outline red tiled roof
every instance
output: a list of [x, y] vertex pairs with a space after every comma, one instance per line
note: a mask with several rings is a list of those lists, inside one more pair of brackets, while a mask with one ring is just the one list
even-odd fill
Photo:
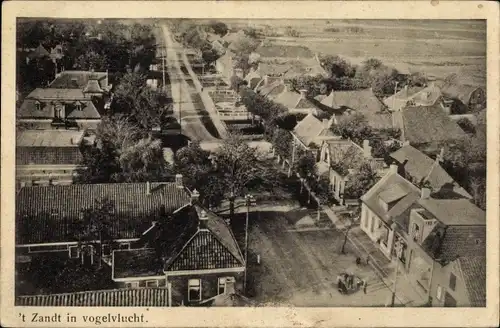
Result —
[[82, 154], [79, 148], [75, 146], [76, 147], [16, 147], [16, 165], [52, 165], [67, 164], [76, 165], [80, 164], [83, 158]]
[[231, 231], [222, 218], [211, 212], [206, 210], [199, 206], [190, 206], [190, 212], [195, 215], [197, 222], [203, 210], [207, 214], [206, 224], [206, 230], [199, 230], [190, 236], [191, 237], [182, 247], [177, 254], [172, 254], [165, 264], [165, 270], [169, 271], [186, 270], [194, 270], [218, 268], [227, 268], [244, 266], [244, 261], [236, 241]]
[[244, 264], [237, 260], [211, 232], [207, 231], [199, 231], [167, 268], [168, 271], [200, 270], [205, 269], [214, 269], [240, 267], [244, 265]]
[[463, 276], [471, 307], [486, 307], [486, 257], [482, 256], [467, 256], [465, 257], [459, 257], [458, 262]]
[[276, 96], [274, 99], [275, 102], [281, 104], [290, 109], [315, 109], [316, 107], [312, 102], [305, 98], [299, 93], [293, 91], [289, 91], [285, 90], [285, 91]]
[[[422, 247], [435, 259], [440, 261], [441, 263], [446, 264], [463, 256], [486, 256], [486, 247], [485, 243], [486, 239], [486, 228], [484, 225], [480, 226], [448, 226], [439, 224], [423, 242]], [[440, 236], [436, 235], [439, 231]], [[438, 245], [437, 249], [434, 245]]]
[[[114, 278], [139, 277], [161, 275], [163, 271], [195, 270], [240, 267], [244, 266], [243, 256], [231, 231], [225, 222], [215, 214], [197, 205], [187, 205], [169, 217], [158, 221], [158, 224], [144, 234], [134, 247], [145, 247], [140, 249], [121, 251], [115, 251], [113, 264]], [[203, 224], [205, 229], [199, 228], [202, 211], [206, 213], [207, 217]]]
[[113, 251], [113, 279], [118, 278], [146, 277], [163, 275], [162, 266], [161, 254], [158, 253], [156, 249], [146, 248], [144, 249], [118, 250]]
[[442, 168], [440, 164], [423, 153], [410, 145], [406, 145], [389, 155], [399, 163], [402, 164], [407, 160], [406, 164], [404, 166], [404, 171], [414, 178], [418, 183], [428, 181], [435, 192], [439, 191], [442, 188], [448, 188], [457, 194], [467, 198], [471, 198], [469, 193], [455, 182], [451, 176]]
[[87, 307], [145, 307], [168, 306], [168, 288], [139, 288], [137, 289], [125, 289], [111, 290], [89, 291], [59, 294], [20, 296], [15, 299], [15, 306], [42, 306]]
[[400, 115], [402, 116], [399, 124], [403, 123], [403, 126], [399, 126], [403, 131], [404, 139], [408, 141], [412, 144], [422, 144], [436, 142], [442, 142], [456, 140], [460, 139], [466, 136], [465, 132], [459, 127], [457, 123], [452, 121], [449, 117], [442, 109], [438, 103], [437, 105], [426, 107], [427, 106], [408, 107], [400, 112], [394, 113], [396, 115]]
[[314, 140], [316, 138], [320, 136], [332, 136], [334, 135], [329, 133], [329, 128], [325, 127], [322, 121], [312, 114], [308, 114], [299, 122], [298, 122], [293, 131], [293, 132], [300, 141], [304, 143], [304, 145], [309, 146]]
[[365, 90], [343, 91], [333, 91], [326, 97], [321, 100], [321, 104], [335, 110], [340, 110], [344, 111], [349, 110], [353, 110], [364, 115], [369, 125], [374, 128], [392, 128], [392, 119], [391, 114], [385, 111], [383, 103], [377, 98], [371, 89], [363, 89]]
[[151, 193], [147, 195], [147, 188], [146, 183], [122, 183], [120, 184], [84, 184], [24, 187], [19, 192], [16, 198], [16, 244], [23, 244], [76, 241], [77, 233], [81, 227], [80, 220], [80, 214], [82, 210], [92, 208], [96, 199], [108, 198], [115, 205], [116, 217], [111, 228], [112, 238], [138, 238], [151, 225], [151, 221], [163, 216], [189, 203], [190, 198], [185, 190], [179, 188], [173, 183], [151, 183]]

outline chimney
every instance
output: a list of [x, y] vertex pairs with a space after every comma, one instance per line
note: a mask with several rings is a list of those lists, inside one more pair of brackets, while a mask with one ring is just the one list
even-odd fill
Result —
[[177, 188], [184, 188], [183, 183], [183, 178], [182, 174], [176, 174], [175, 179], [175, 184]]
[[431, 190], [432, 189], [428, 188], [424, 187], [425, 188], [421, 188], [421, 199], [428, 199], [430, 198]]
[[367, 158], [371, 158], [372, 147], [370, 146], [369, 141], [370, 140], [363, 140], [363, 149], [364, 157]]
[[208, 219], [207, 212], [204, 210], [203, 209], [199, 215], [198, 229], [200, 230], [203, 229], [207, 229], [207, 223]]
[[326, 129], [328, 129], [330, 125], [330, 120], [326, 119], [322, 119], [323, 128]]
[[196, 189], [194, 189], [191, 194], [191, 204], [197, 203], [199, 199], [200, 194], [199, 193]]
[[301, 97], [302, 98], [306, 98], [307, 92], [307, 90], [306, 89], [303, 89], [299, 90]]
[[398, 165], [394, 164], [391, 164], [389, 170], [390, 173], [398, 173]]
[[264, 78], [264, 84], [266, 87], [269, 83], [268, 75], [265, 75]]
[[151, 194], [151, 185], [149, 181], [147, 181], [146, 184], [146, 194], [149, 195]]

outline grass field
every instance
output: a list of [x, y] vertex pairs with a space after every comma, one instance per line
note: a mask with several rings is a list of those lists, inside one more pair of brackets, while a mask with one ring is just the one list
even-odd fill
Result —
[[231, 27], [240, 28], [246, 26], [252, 26], [257, 28], [270, 27], [280, 33], [286, 26], [290, 26], [300, 33], [300, 37], [295, 38], [280, 36], [267, 38], [273, 43], [279, 45], [298, 45], [305, 46], [316, 53], [339, 55], [357, 64], [368, 58], [377, 58], [403, 72], [422, 72], [439, 77], [444, 77], [452, 73], [456, 73], [462, 83], [482, 86], [486, 85], [486, 22], [478, 20], [324, 20], [229, 20], [225, 22]]

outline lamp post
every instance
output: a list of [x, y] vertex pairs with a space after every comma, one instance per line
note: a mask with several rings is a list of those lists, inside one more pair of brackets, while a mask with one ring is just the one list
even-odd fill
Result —
[[249, 194], [245, 195], [245, 201], [247, 208], [246, 216], [245, 231], [245, 261], [244, 282], [244, 290], [246, 294], [247, 278], [247, 273], [248, 267], [247, 263], [248, 259], [248, 230], [249, 218], [250, 206], [256, 206], [256, 201], [255, 199], [252, 195]]

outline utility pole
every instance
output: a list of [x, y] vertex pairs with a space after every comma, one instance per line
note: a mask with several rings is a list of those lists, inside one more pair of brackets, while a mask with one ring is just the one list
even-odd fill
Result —
[[162, 55], [162, 71], [163, 85], [163, 89], [165, 93], [166, 91], [166, 86], [165, 71], [166, 53], [166, 43], [163, 48]]
[[402, 255], [403, 247], [400, 241], [396, 246], [395, 244], [396, 250], [396, 268], [394, 280], [393, 284], [393, 288], [391, 300], [391, 307], [395, 307], [396, 290], [399, 267], [399, 261]]
[[248, 257], [248, 232], [249, 216], [250, 206], [255, 206], [256, 204], [255, 198], [252, 195], [248, 194], [246, 195], [245, 196], [245, 200], [247, 208], [246, 216], [245, 231], [245, 262], [244, 283], [244, 290], [246, 294], [247, 279], [247, 277], [248, 263], [247, 265]]

